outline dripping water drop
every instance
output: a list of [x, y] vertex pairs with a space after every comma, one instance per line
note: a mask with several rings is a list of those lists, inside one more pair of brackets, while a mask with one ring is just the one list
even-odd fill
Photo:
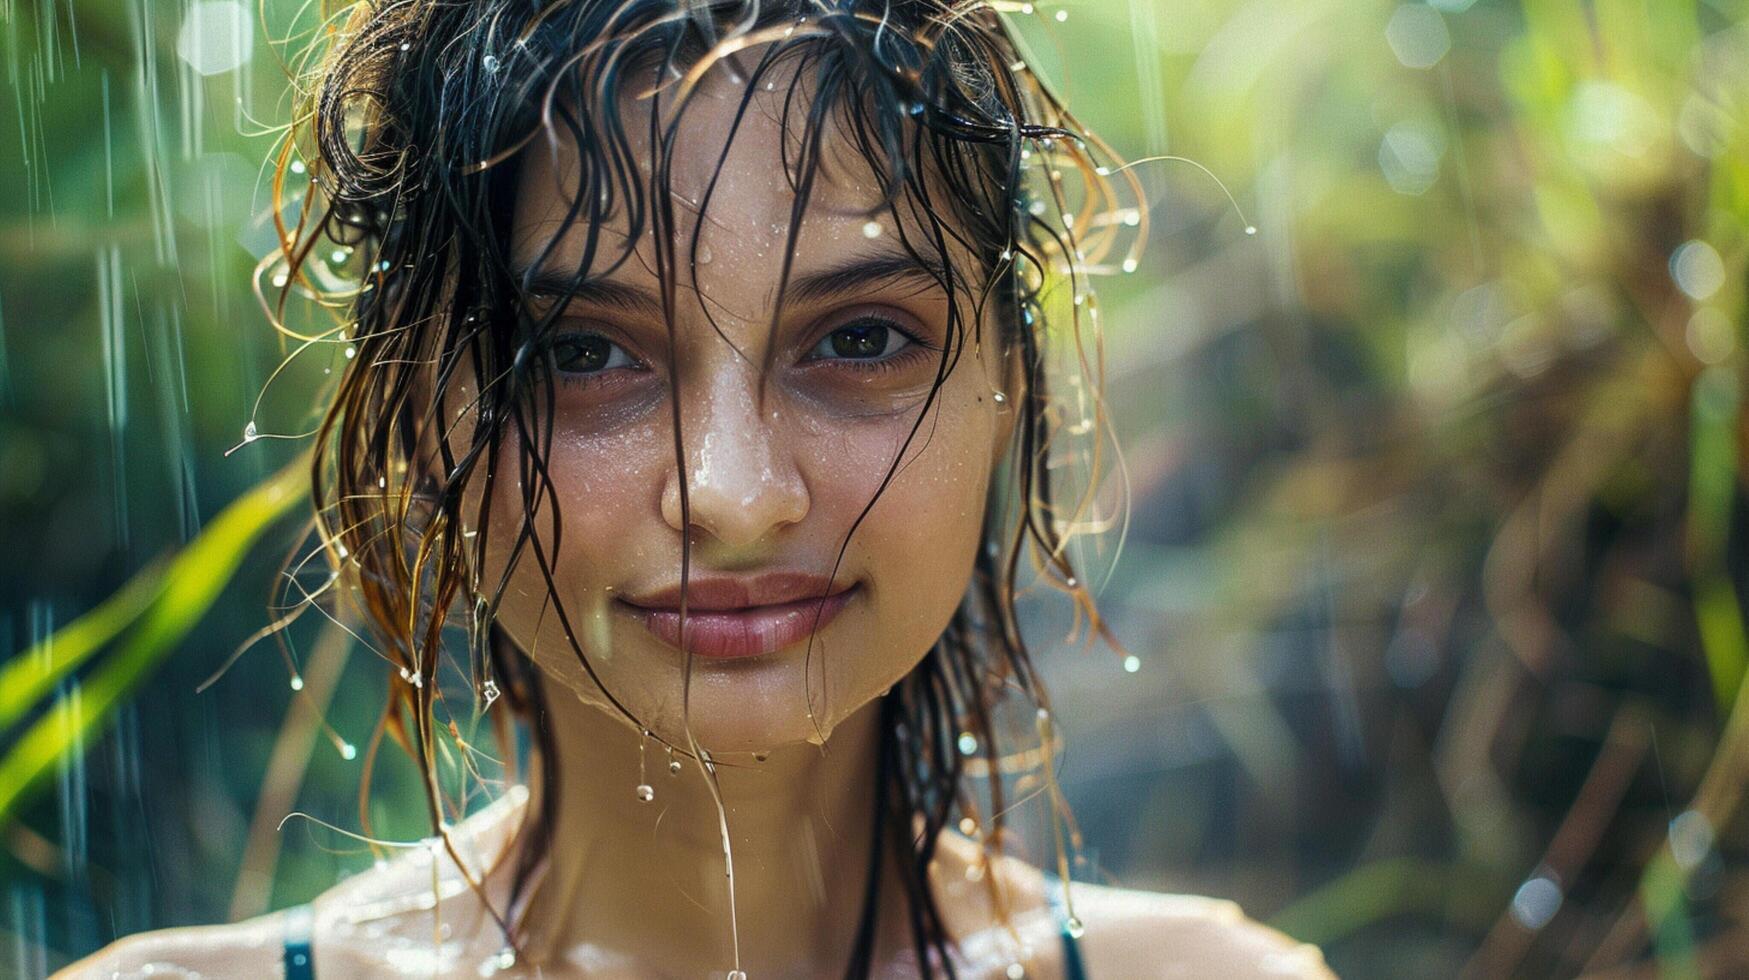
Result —
[[635, 796], [638, 801], [647, 803], [652, 801], [654, 796], [653, 787], [647, 784], [639, 784], [635, 790]]
[[1140, 665], [1140, 658], [1133, 654], [1125, 656], [1123, 663], [1123, 668], [1126, 672], [1135, 673], [1139, 671]]
[[339, 751], [342, 758], [349, 761], [355, 759], [357, 754], [357, 749], [351, 742], [343, 742], [340, 747]]
[[302, 691], [305, 685], [304, 680], [300, 675], [294, 674], [290, 680], [290, 686], [292, 691]]

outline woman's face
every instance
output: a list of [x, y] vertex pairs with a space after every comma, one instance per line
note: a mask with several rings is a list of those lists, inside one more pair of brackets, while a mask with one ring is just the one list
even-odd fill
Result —
[[[879, 189], [834, 129], [825, 134], [826, 152], [795, 246], [789, 294], [773, 333], [771, 322], [794, 196], [784, 174], [777, 119], [789, 82], [784, 71], [756, 93], [723, 164], [699, 238], [696, 280], [685, 270], [689, 237], [744, 88], [713, 68], [689, 105], [674, 157], [673, 206], [679, 223], [673, 346], [662, 316], [653, 242], [647, 227], [630, 260], [609, 268], [627, 243], [623, 212], [603, 227], [588, 289], [567, 303], [554, 329], [555, 413], [548, 466], [561, 502], [557, 549], [550, 506], [533, 523], [552, 570], [553, 601], [532, 547], [524, 550], [504, 595], [498, 622], [546, 674], [586, 703], [609, 705], [578, 661], [559, 610], [606, 690], [660, 738], [684, 746], [681, 707], [686, 658], [675, 634], [684, 530], [692, 541], [687, 642], [693, 649], [690, 719], [699, 744], [714, 752], [757, 750], [820, 737], [911, 671], [947, 625], [969, 583], [992, 472], [1011, 431], [1013, 390], [989, 321], [978, 344], [966, 311], [964, 347], [925, 413], [948, 337], [949, 296], [903, 250], [890, 212], [869, 223]], [[554, 147], [539, 139], [526, 150], [514, 218], [513, 263], [528, 269], [561, 225], [576, 184], [576, 153], [563, 138]], [[522, 516], [518, 438], [512, 423], [500, 454], [483, 582], [497, 583]], [[536, 270], [568, 280], [583, 262], [587, 229], [577, 222]], [[691, 527], [683, 523], [668, 370], [676, 363]], [[625, 102], [626, 131], [646, 133], [648, 102]], [[464, 417], [451, 439], [464, 447], [473, 436]], [[469, 376], [451, 405], [468, 404], [475, 382]], [[928, 256], [928, 238], [910, 228], [913, 246]], [[476, 473], [468, 515], [481, 493]]]

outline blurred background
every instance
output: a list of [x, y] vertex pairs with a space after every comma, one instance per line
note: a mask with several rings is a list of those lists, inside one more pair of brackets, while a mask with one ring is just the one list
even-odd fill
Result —
[[[1068, 744], [1059, 771], [1086, 838], [1090, 879], [1235, 898], [1249, 914], [1320, 946], [1342, 976], [1724, 976], [1749, 972], [1749, 883], [1742, 798], [1749, 761], [1742, 377], [1749, 225], [1749, 0], [1045, 0], [1011, 15], [1071, 110], [1127, 157], [1182, 154], [1219, 175], [1240, 205], [1194, 165], [1143, 163], [1151, 239], [1136, 271], [1096, 282], [1109, 351], [1108, 393], [1134, 496], [1127, 537], [1095, 558], [1103, 612], [1134, 660], [1064, 639], [1070, 611], [1047, 598], [1025, 609]], [[298, 0], [0, 0], [0, 953], [0, 973], [36, 977], [131, 931], [236, 918], [308, 899], [372, 857], [280, 817], [293, 808], [356, 828], [360, 751], [382, 705], [378, 666], [308, 620], [286, 634], [297, 670], [270, 640], [197, 693], [240, 645], [274, 620], [278, 565], [298, 544], [296, 440], [330, 358], [302, 358], [264, 389], [287, 352], [250, 291], [256, 263], [274, 247], [266, 161], [290, 109], [284, 70], [318, 21]], [[391, 749], [382, 755], [372, 809], [383, 837], [423, 835], [412, 775]]]

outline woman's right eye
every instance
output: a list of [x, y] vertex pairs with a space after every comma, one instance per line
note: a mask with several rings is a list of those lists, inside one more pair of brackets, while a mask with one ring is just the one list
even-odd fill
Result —
[[554, 368], [561, 373], [572, 377], [566, 380], [578, 380], [616, 368], [636, 368], [640, 364], [619, 345], [596, 333], [570, 332], [559, 336], [549, 343], [549, 349]]

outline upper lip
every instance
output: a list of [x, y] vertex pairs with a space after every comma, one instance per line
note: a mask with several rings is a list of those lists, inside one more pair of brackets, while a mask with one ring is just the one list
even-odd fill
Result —
[[[687, 584], [688, 611], [726, 611], [819, 598], [847, 590], [849, 585], [834, 590], [826, 576], [795, 572], [772, 572], [750, 577], [707, 576], [690, 578]], [[680, 603], [681, 589], [677, 583], [634, 597], [625, 597], [623, 601], [644, 608], [678, 610]]]

